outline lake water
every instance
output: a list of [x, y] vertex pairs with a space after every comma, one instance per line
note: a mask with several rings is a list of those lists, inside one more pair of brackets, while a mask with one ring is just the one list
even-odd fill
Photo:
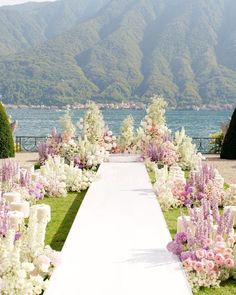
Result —
[[[225, 110], [219, 111], [199, 110], [201, 111], [185, 110], [169, 110], [166, 114], [168, 127], [174, 131], [178, 130], [184, 127], [189, 135], [193, 137], [208, 137], [209, 134], [219, 130], [221, 122], [226, 122], [232, 114], [232, 111]], [[18, 120], [18, 126], [16, 131], [16, 135], [21, 136], [44, 136], [48, 135], [53, 127], [56, 127], [60, 131], [60, 117], [64, 114], [65, 110], [54, 110], [32, 109], [8, 109], [7, 111], [10, 116], [11, 114], [12, 120]], [[119, 133], [121, 123], [126, 116], [130, 114], [134, 117], [135, 123], [135, 127], [138, 127], [141, 120], [145, 115], [145, 110], [103, 110], [103, 115], [106, 122], [115, 134]], [[71, 114], [73, 122], [76, 123], [83, 115], [85, 111], [83, 110], [72, 110]]]

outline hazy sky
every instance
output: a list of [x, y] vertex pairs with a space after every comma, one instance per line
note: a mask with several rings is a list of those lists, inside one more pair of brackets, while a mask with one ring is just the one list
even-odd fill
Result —
[[29, 2], [39, 2], [52, 1], [56, 1], [54, 0], [30, 0], [32, 1], [26, 0], [0, 0], [0, 6], [9, 5], [19, 4]]

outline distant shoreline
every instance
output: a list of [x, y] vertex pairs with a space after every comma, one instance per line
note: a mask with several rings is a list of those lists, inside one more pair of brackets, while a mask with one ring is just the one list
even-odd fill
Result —
[[[4, 104], [4, 106], [8, 109], [47, 109], [51, 110], [82, 109], [87, 109], [87, 104], [68, 105], [62, 106], [50, 105], [52, 106], [44, 105], [24, 105]], [[229, 104], [223, 104], [219, 105], [207, 105], [197, 106], [175, 107], [177, 108], [172, 107], [166, 108], [169, 110], [193, 110], [197, 111], [202, 110], [211, 110], [215, 111], [224, 110], [233, 110], [235, 107], [235, 105]], [[147, 106], [147, 104], [130, 102], [131, 103], [109, 104], [104, 104], [98, 103], [99, 108], [101, 109], [122, 110], [126, 109], [135, 110], [145, 110]]]

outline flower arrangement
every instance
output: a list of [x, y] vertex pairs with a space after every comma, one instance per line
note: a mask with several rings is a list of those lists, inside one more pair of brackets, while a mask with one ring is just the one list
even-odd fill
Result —
[[65, 142], [69, 142], [74, 136], [75, 138], [76, 130], [76, 129], [72, 122], [69, 110], [67, 110], [65, 114], [61, 119], [60, 121], [63, 132], [62, 135], [62, 141]]
[[177, 163], [178, 159], [176, 148], [172, 142], [168, 140], [169, 141], [163, 142], [160, 145], [158, 142], [147, 145], [145, 149], [143, 149], [143, 155], [148, 158], [159, 166], [167, 165], [169, 166], [174, 165]]
[[103, 137], [103, 141], [102, 145], [105, 149], [107, 151], [110, 153], [116, 153], [118, 149], [116, 136], [114, 136], [112, 131], [106, 125]]
[[221, 282], [235, 276], [235, 252], [234, 252], [236, 240], [232, 226], [233, 224], [230, 209], [220, 216], [218, 209], [218, 204], [216, 200], [210, 200], [202, 199], [200, 208], [189, 208], [190, 223], [187, 223], [187, 218], [183, 216], [184, 226], [184, 230], [176, 234], [174, 240], [167, 245], [168, 250], [179, 257], [182, 263], [188, 279], [194, 292], [198, 291], [202, 287], [218, 287]]
[[93, 144], [102, 142], [105, 128], [105, 125], [102, 114], [99, 109], [97, 105], [93, 102], [88, 103], [88, 109], [84, 116], [84, 117], [78, 124], [79, 128], [82, 129], [82, 137], [83, 139], [87, 139], [89, 142]]
[[1, 263], [0, 272], [0, 293], [8, 295], [23, 295], [28, 294], [39, 295], [46, 289], [48, 281], [53, 270], [60, 262], [59, 253], [44, 245], [46, 226], [50, 219], [50, 207], [46, 205], [35, 205], [30, 207], [30, 213], [27, 226], [24, 219], [23, 212], [19, 211], [9, 211], [9, 204], [4, 198], [4, 194], [2, 194], [0, 201], [0, 254]]
[[141, 125], [137, 132], [137, 148], [141, 151], [143, 158], [150, 158], [151, 160], [156, 162], [160, 165], [166, 165], [170, 166], [175, 164], [178, 160], [177, 150], [172, 140], [171, 131], [167, 127], [165, 123], [165, 113], [166, 103], [163, 98], [158, 97], [154, 96], [150, 105], [147, 109], [147, 114], [145, 118], [141, 121]]
[[86, 140], [79, 139], [77, 143], [77, 150], [73, 157], [73, 159], [75, 166], [77, 166], [82, 169], [90, 169], [95, 171], [101, 163], [102, 163], [107, 160], [109, 156], [109, 152], [102, 146], [98, 144], [93, 144]]
[[223, 205], [224, 195], [225, 194], [224, 187], [224, 179], [219, 173], [217, 169], [215, 169], [207, 163], [202, 161], [198, 166], [196, 170], [192, 170], [186, 185], [186, 191], [187, 191], [185, 204], [192, 203], [198, 203], [202, 199], [209, 199], [213, 198], [217, 199], [219, 204]]
[[17, 191], [21, 193], [24, 197], [24, 199], [33, 202], [36, 200], [43, 199], [45, 193], [44, 188], [41, 181], [37, 176], [33, 175], [25, 169], [20, 168], [19, 164], [15, 161], [11, 159], [3, 160], [2, 166], [0, 171], [1, 179], [2, 191], [9, 192], [13, 191]]
[[134, 125], [134, 120], [132, 116], [130, 115], [127, 117], [126, 117], [122, 123], [120, 131], [119, 144], [119, 148], [120, 152], [125, 153], [134, 153], [136, 150], [135, 140]]
[[153, 187], [158, 199], [158, 201], [163, 211], [167, 211], [172, 208], [176, 208], [184, 205], [183, 203], [185, 192], [186, 179], [185, 178], [184, 173], [178, 165], [169, 168], [169, 171], [167, 165], [160, 169], [156, 167], [155, 174], [156, 181]]
[[50, 156], [58, 155], [60, 146], [61, 142], [62, 144], [63, 139], [60, 133], [57, 133], [56, 129], [54, 128], [52, 131], [51, 135], [47, 138], [46, 142], [41, 142], [38, 147], [39, 157], [39, 163], [42, 165], [48, 158]]
[[95, 172], [88, 170], [82, 170], [77, 167], [76, 166], [75, 168], [73, 164], [69, 165], [65, 165], [65, 169], [66, 181], [66, 187], [67, 191], [74, 192], [79, 192], [88, 189], [88, 188], [91, 184], [93, 181], [95, 177]]
[[224, 200], [223, 202], [225, 206], [236, 206], [236, 185], [234, 184], [230, 184], [226, 191], [224, 196]]
[[196, 167], [199, 161], [199, 157], [202, 155], [198, 155], [196, 148], [196, 147], [192, 142], [192, 138], [188, 137], [185, 132], [184, 128], [181, 129], [183, 130], [175, 132], [175, 136], [174, 143], [175, 145], [177, 150], [176, 151], [178, 156], [179, 162], [179, 163], [184, 170], [188, 170], [192, 168]]
[[156, 181], [154, 185], [154, 189], [161, 207], [165, 211], [177, 207], [193, 205], [199, 206], [202, 199], [206, 199], [211, 200], [212, 198], [216, 199], [219, 205], [236, 205], [236, 191], [234, 185], [232, 185], [225, 191], [223, 177], [219, 174], [218, 170], [214, 168], [206, 162], [200, 160], [196, 168], [191, 170], [187, 179], [183, 170], [182, 167], [177, 164], [169, 167], [167, 165], [160, 169], [156, 164], [154, 167], [149, 165], [155, 172], [155, 177]]
[[95, 178], [95, 173], [91, 170], [82, 170], [76, 166], [72, 163], [69, 165], [65, 163], [64, 158], [57, 156], [49, 157], [43, 166], [40, 167], [40, 173], [41, 179], [44, 189], [46, 193], [49, 197], [66, 197], [68, 191], [74, 191], [79, 192], [87, 189]]

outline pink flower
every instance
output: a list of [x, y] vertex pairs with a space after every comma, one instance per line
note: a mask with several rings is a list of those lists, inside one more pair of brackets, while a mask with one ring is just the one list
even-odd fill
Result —
[[233, 268], [235, 264], [233, 259], [229, 258], [227, 259], [226, 259], [224, 264], [226, 268], [231, 269], [229, 268]]
[[232, 257], [232, 255], [226, 253], [225, 255], [224, 253], [224, 258], [227, 259]]
[[180, 196], [179, 198], [183, 203], [185, 201], [185, 197], [184, 196]]
[[215, 240], [218, 242], [223, 242], [224, 240], [222, 236], [220, 235], [216, 235]]
[[214, 277], [215, 274], [217, 270], [213, 269], [208, 272], [209, 277]]
[[206, 268], [209, 270], [213, 270], [215, 265], [213, 261], [206, 261]]
[[224, 263], [224, 256], [222, 254], [218, 253], [215, 255], [215, 256], [214, 260], [216, 264], [221, 265], [225, 264]]
[[217, 242], [215, 245], [215, 247], [222, 249], [225, 249], [226, 245], [225, 242]]
[[192, 260], [189, 258], [183, 261], [183, 265], [185, 268], [189, 268], [193, 266]]
[[230, 248], [226, 248], [224, 251], [225, 254], [227, 254], [231, 255], [233, 252], [234, 251]]
[[223, 253], [224, 251], [224, 249], [223, 248], [215, 247], [214, 249], [215, 253]]
[[208, 239], [210, 238], [206, 239], [205, 244], [206, 247], [208, 247], [212, 245], [213, 243], [212, 239]]
[[235, 241], [236, 240], [232, 237], [229, 237], [227, 241], [230, 246], [233, 246]]
[[203, 272], [204, 270], [204, 266], [202, 262], [197, 261], [194, 266], [195, 270], [198, 272]]
[[206, 257], [206, 251], [202, 249], [203, 250], [197, 250], [196, 253], [197, 258], [201, 259], [205, 257]]
[[207, 254], [207, 259], [212, 260], [214, 259], [215, 255], [213, 251], [208, 251]]

